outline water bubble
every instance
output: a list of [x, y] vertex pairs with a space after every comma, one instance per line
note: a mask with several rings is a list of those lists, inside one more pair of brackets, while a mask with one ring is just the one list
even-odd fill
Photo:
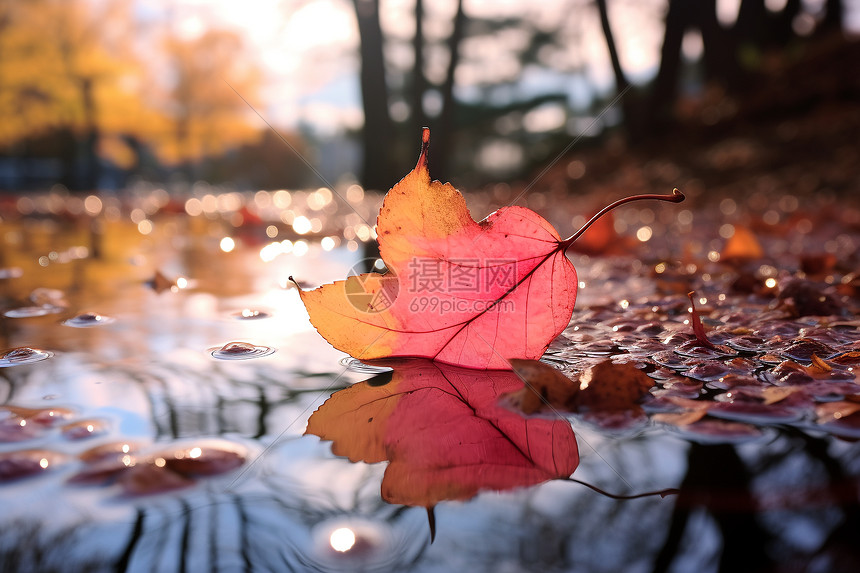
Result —
[[88, 312], [80, 314], [72, 318], [63, 321], [63, 325], [79, 328], [85, 328], [109, 324], [115, 320], [111, 317]]
[[235, 312], [231, 314], [232, 317], [241, 320], [255, 320], [268, 318], [272, 315], [265, 311], [254, 309], [249, 308], [245, 308], [240, 311]]
[[37, 362], [47, 359], [53, 356], [53, 352], [26, 347], [18, 347], [6, 351], [0, 355], [0, 368]]
[[207, 349], [214, 358], [225, 360], [243, 360], [262, 357], [270, 355], [276, 352], [274, 348], [266, 346], [259, 346], [243, 342], [230, 342], [221, 347], [215, 347]]

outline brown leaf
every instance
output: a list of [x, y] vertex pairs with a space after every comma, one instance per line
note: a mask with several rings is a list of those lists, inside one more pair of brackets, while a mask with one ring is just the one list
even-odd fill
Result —
[[510, 363], [514, 371], [525, 384], [522, 389], [507, 396], [511, 403], [525, 414], [532, 414], [542, 409], [547, 403], [553, 407], [565, 410], [571, 410], [574, 406], [576, 397], [579, 391], [579, 386], [555, 368], [539, 361], [534, 360], [514, 359]]
[[830, 295], [824, 291], [825, 288], [812, 282], [799, 279], [793, 279], [782, 285], [778, 296], [780, 304], [789, 310], [796, 316], [826, 316], [837, 315], [842, 312], [842, 306]]
[[576, 400], [579, 406], [592, 409], [615, 410], [633, 408], [640, 399], [647, 393], [648, 389], [655, 385], [654, 381], [638, 368], [628, 364], [615, 364], [608, 360], [587, 369], [579, 378], [579, 394]]
[[769, 405], [777, 403], [791, 395], [803, 389], [801, 386], [773, 386], [762, 389], [762, 395], [764, 399], [764, 404]]
[[843, 419], [848, 417], [860, 411], [860, 403], [845, 401], [838, 401], [821, 404], [816, 407], [817, 424], [823, 424]]
[[707, 414], [707, 408], [700, 408], [700, 409], [679, 413], [660, 413], [652, 415], [652, 420], [662, 423], [678, 426], [687, 426], [700, 420]]
[[811, 364], [808, 368], [810, 372], [814, 371], [818, 373], [826, 374], [832, 371], [832, 367], [821, 359], [816, 354], [812, 354], [811, 359]]

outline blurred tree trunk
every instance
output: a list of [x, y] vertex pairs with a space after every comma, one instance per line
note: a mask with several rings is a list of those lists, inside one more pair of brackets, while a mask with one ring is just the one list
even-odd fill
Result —
[[768, 13], [763, 0], [742, 0], [739, 7], [738, 16], [733, 29], [734, 34], [740, 44], [748, 48], [752, 47], [760, 49], [765, 45], [769, 43], [771, 39], [768, 30]]
[[[671, 109], [677, 99], [682, 62], [682, 43], [686, 31], [691, 28], [697, 28], [702, 36], [705, 76], [708, 81], [720, 84], [728, 91], [738, 91], [744, 88], [746, 79], [738, 59], [738, 42], [741, 38], [736, 30], [726, 30], [719, 23], [716, 12], [716, 0], [670, 0], [667, 15], [659, 69], [651, 92], [647, 117], [651, 129], [655, 129], [671, 120]], [[753, 18], [756, 12], [751, 6], [758, 0], [744, 0], [748, 5], [747, 23], [740, 23], [742, 28], [750, 23], [749, 18]]]
[[[702, 35], [703, 49], [703, 57], [705, 68], [705, 76], [707, 80], [722, 83], [728, 90], [732, 91], [739, 87], [741, 74], [737, 62], [735, 45], [728, 31], [721, 26], [717, 17], [717, 0], [701, 0], [697, 12], [697, 25]], [[801, 0], [788, 0], [792, 2]]]
[[393, 123], [389, 111], [389, 102], [383, 52], [383, 40], [379, 18], [379, 0], [353, 0], [359, 29], [361, 70], [360, 79], [364, 113], [362, 181], [366, 188], [386, 190], [392, 184], [392, 160], [390, 152], [394, 135]]
[[437, 142], [434, 148], [439, 151], [434, 153], [434, 172], [442, 181], [450, 179], [449, 170], [450, 160], [453, 152], [455, 123], [454, 118], [456, 103], [453, 92], [456, 70], [459, 60], [459, 49], [464, 33], [466, 18], [463, 8], [463, 0], [458, 0], [452, 33], [448, 40], [449, 58], [445, 81], [442, 87], [442, 108], [435, 124], [434, 138]]
[[841, 30], [843, 25], [844, 9], [842, 0], [826, 0], [824, 18], [820, 26], [820, 30]]
[[[66, 74], [74, 87], [83, 113], [83, 136], [75, 129], [76, 139], [71, 179], [74, 190], [94, 190], [99, 176], [99, 163], [97, 149], [99, 136], [97, 104], [94, 95], [94, 88], [97, 76], [80, 70], [81, 48], [81, 40], [71, 25], [64, 23], [58, 39]], [[91, 29], [86, 27], [81, 35], [90, 35]]]
[[660, 64], [657, 75], [654, 81], [649, 104], [649, 121], [651, 129], [655, 129], [667, 121], [670, 110], [676, 99], [679, 74], [681, 66], [681, 47], [684, 34], [693, 17], [695, 3], [688, 0], [670, 0], [666, 17], [664, 37], [661, 52]]
[[423, 17], [424, 13], [423, 0], [416, 0], [415, 15], [415, 33], [413, 39], [414, 62], [412, 84], [412, 102], [411, 109], [412, 119], [409, 137], [418, 137], [422, 128], [427, 125], [427, 119], [423, 105], [423, 100], [428, 84], [424, 71], [424, 50]]
[[703, 445], [692, 443], [688, 451], [686, 475], [680, 485], [667, 536], [651, 570], [655, 573], [669, 571], [683, 550], [682, 543], [689, 519], [694, 513], [703, 511], [712, 518], [722, 537], [722, 550], [720, 554], [718, 571], [767, 571], [768, 559], [766, 550], [772, 536], [760, 525], [754, 516], [758, 507], [758, 501], [751, 487], [751, 474], [733, 446], [727, 444]]
[[82, 143], [81, 172], [79, 178], [79, 182], [82, 189], [91, 191], [96, 189], [100, 178], [100, 163], [98, 155], [99, 131], [97, 117], [97, 106], [93, 92], [94, 86], [94, 80], [90, 77], [82, 77], [79, 82], [79, 87], [83, 104], [84, 116], [84, 127], [85, 131]]
[[794, 20], [800, 12], [802, 5], [801, 0], [787, 0], [786, 4], [783, 9], [776, 17], [774, 25], [774, 33], [773, 31], [774, 41], [780, 46], [785, 46], [795, 35], [793, 27]]
[[617, 48], [610, 24], [606, 0], [596, 0], [600, 18], [603, 34], [606, 41], [615, 80], [616, 93], [621, 95], [621, 102], [624, 118], [624, 122], [629, 138], [634, 141], [640, 139], [641, 132], [639, 116], [636, 112], [633, 95], [629, 90], [630, 85], [621, 66]]

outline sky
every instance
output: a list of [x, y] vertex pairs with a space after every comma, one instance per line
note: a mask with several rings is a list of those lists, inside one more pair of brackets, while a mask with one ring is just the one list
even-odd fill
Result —
[[[301, 122], [312, 124], [318, 132], [329, 133], [341, 127], [361, 127], [362, 118], [357, 71], [358, 33], [351, 0], [148, 0], [139, 0], [139, 12], [152, 19], [164, 19], [180, 33], [190, 37], [200, 34], [208, 26], [224, 26], [241, 32], [251, 48], [249, 52], [264, 68], [267, 80], [263, 95], [267, 107], [260, 112], [274, 125], [295, 126]], [[612, 77], [596, 11], [591, 9], [571, 11], [570, 5], [588, 3], [581, 0], [550, 0], [539, 3], [527, 3], [520, 0], [465, 0], [466, 15], [485, 17], [520, 17], [526, 14], [548, 30], [562, 22], [571, 35], [579, 38], [584, 50], [557, 55], [570, 66], [586, 66], [590, 82], [604, 90], [611, 88]], [[657, 62], [660, 38], [659, 30], [626, 21], [621, 13], [635, 3], [646, 7], [635, 9], [659, 21], [661, 0], [647, 0], [637, 3], [626, 0], [616, 4], [614, 24], [625, 69], [634, 80], [649, 76]], [[478, 98], [477, 84], [493, 74], [515, 69], [514, 52], [476, 41], [465, 41], [462, 49], [475, 57], [475, 65], [463, 64], [457, 76], [458, 95], [465, 99]], [[584, 103], [589, 96], [582, 88], [582, 82], [560, 74], [531, 69], [519, 75], [519, 89], [528, 94], [555, 89], [570, 90], [572, 100]], [[383, 0], [381, 19], [386, 38], [408, 40], [414, 31], [413, 0]], [[425, 33], [428, 38], [445, 38], [450, 33], [457, 0], [435, 0], [426, 4]], [[447, 61], [447, 54], [430, 52], [426, 69], [429, 77], [441, 81]], [[390, 46], [388, 57], [409, 65], [412, 57], [411, 50]]]
[[[355, 128], [362, 124], [357, 58], [358, 34], [351, 0], [136, 0], [139, 12], [164, 20], [181, 33], [192, 37], [212, 25], [238, 30], [250, 45], [249, 55], [262, 65], [267, 78], [262, 97], [266, 108], [259, 110], [270, 123], [281, 126], [311, 125], [316, 132], [329, 135], [344, 127]], [[552, 55], [562, 68], [579, 70], [583, 75], [551, 73], [535, 70], [518, 71], [513, 52], [477, 40], [463, 42], [462, 49], [475, 63], [461, 65], [456, 77], [457, 95], [465, 100], [478, 97], [477, 85], [491, 74], [504, 74], [508, 68], [517, 79], [517, 89], [528, 95], [552, 89], [567, 90], [572, 106], [586, 104], [594, 90], [607, 91], [612, 87], [611, 69], [596, 10], [590, 0], [545, 0], [537, 3], [520, 0], [463, 0], [467, 15], [485, 17], [527, 17], [549, 29], [560, 25], [571, 42], [568, 51]], [[662, 37], [662, 20], [666, 0], [610, 0], [610, 17], [624, 70], [633, 82], [647, 81], [656, 71]], [[413, 0], [381, 0], [382, 27], [387, 38], [408, 40], [414, 31]], [[425, 34], [428, 38], [446, 38], [450, 31], [457, 0], [434, 0], [426, 3]], [[448, 54], [429, 52], [426, 72], [431, 79], [441, 80]], [[726, 23], [734, 20], [740, 0], [718, 0], [719, 18]], [[396, 47], [392, 41], [387, 56], [408, 66], [413, 55], [406, 45]], [[860, 7], [846, 1], [851, 29], [860, 31]], [[685, 49], [692, 58], [702, 49], [694, 35], [685, 41]], [[786, 0], [768, 0], [767, 5], [778, 10]], [[501, 44], [514, 47], [518, 39], [513, 35]], [[824, 0], [804, 0], [805, 5], [820, 5]]]

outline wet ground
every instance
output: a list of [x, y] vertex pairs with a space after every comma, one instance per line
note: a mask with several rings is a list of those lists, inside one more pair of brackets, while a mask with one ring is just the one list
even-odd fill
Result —
[[[379, 197], [356, 188], [331, 191], [231, 194], [200, 187], [183, 202], [151, 189], [114, 197], [70, 198], [60, 193], [10, 200], [3, 204], [0, 403], [0, 494], [3, 500], [0, 558], [4, 570], [535, 571], [714, 571], [718, 570], [855, 571], [858, 564], [860, 438], [858, 288], [860, 221], [856, 204], [824, 192], [794, 195], [761, 189], [747, 197], [702, 197], [681, 205], [643, 204], [623, 209], [589, 234], [571, 257], [579, 273], [579, 296], [570, 327], [551, 346], [544, 360], [574, 379], [586, 368], [608, 359], [641, 367], [656, 383], [637, 409], [615, 411], [546, 409], [533, 419], [572, 428], [580, 458], [572, 476], [615, 494], [679, 488], [679, 494], [620, 501], [559, 478], [532, 487], [486, 487], [475, 498], [436, 502], [434, 543], [425, 507], [386, 503], [382, 486], [387, 463], [353, 463], [331, 453], [331, 444], [305, 433], [309, 418], [335, 390], [375, 376], [352, 368], [310, 326], [289, 276], [310, 287], [341, 278], [368, 253]], [[567, 235], [584, 222], [589, 207], [618, 197], [568, 200], [559, 189], [529, 193], [523, 201]], [[519, 190], [497, 185], [469, 197], [476, 218], [514, 199]], [[691, 323], [690, 290], [712, 347], [696, 340]]]

